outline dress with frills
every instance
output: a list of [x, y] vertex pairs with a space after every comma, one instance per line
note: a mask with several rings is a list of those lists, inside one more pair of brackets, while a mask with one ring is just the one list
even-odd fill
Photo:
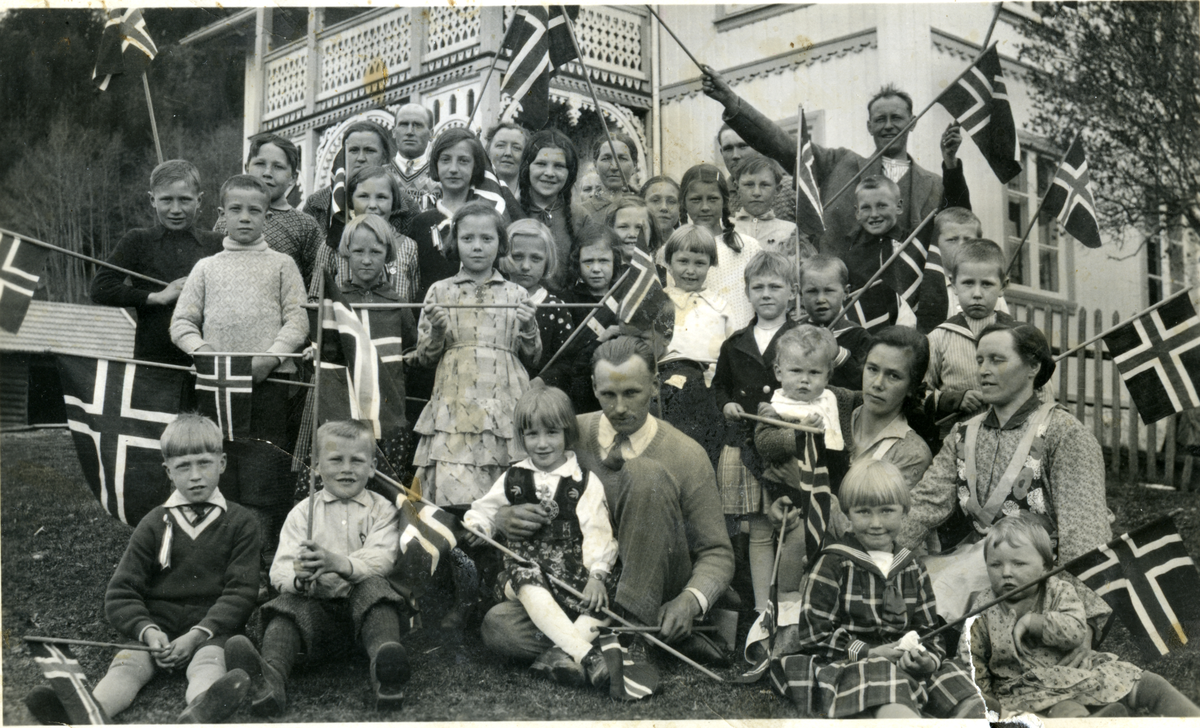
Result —
[[[413, 428], [421, 438], [413, 459], [424, 495], [439, 505], [468, 504], [486, 494], [497, 478], [515, 461], [525, 456], [519, 442], [513, 440], [513, 411], [517, 400], [530, 386], [525, 363], [536, 361], [541, 352], [540, 337], [535, 333], [522, 335], [515, 308], [448, 308], [449, 324], [444, 336], [436, 336], [424, 312], [420, 318], [417, 355], [423, 366], [437, 366], [432, 395]], [[425, 304], [495, 304], [512, 306], [529, 298], [526, 290], [494, 272], [489, 280], [478, 285], [462, 272], [433, 284], [426, 295]]]

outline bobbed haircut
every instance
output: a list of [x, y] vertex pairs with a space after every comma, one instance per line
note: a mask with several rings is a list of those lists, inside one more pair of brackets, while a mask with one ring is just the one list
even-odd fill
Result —
[[353, 196], [358, 186], [369, 180], [379, 178], [387, 178], [389, 187], [392, 197], [392, 213], [399, 211], [403, 208], [403, 192], [398, 177], [386, 167], [378, 165], [370, 165], [356, 170], [347, 181], [347, 198], [352, 209], [353, 206]]
[[610, 285], [617, 280], [624, 271], [625, 263], [621, 249], [622, 242], [614, 230], [599, 220], [592, 218], [588, 218], [576, 235], [569, 254], [568, 271], [577, 281], [581, 276], [580, 256], [584, 247], [601, 246], [611, 251], [613, 255], [613, 276]]
[[165, 427], [159, 441], [164, 461], [177, 457], [201, 454], [223, 454], [223, 439], [221, 430], [212, 420], [197, 413], [181, 413]]
[[1048, 519], [1044, 516], [1025, 511], [1011, 516], [1004, 517], [990, 527], [984, 539], [984, 557], [988, 557], [995, 546], [1004, 544], [1015, 547], [1030, 545], [1036, 550], [1043, 561], [1043, 565], [1047, 568], [1053, 565], [1055, 558]]
[[859, 182], [855, 189], [856, 196], [867, 190], [886, 189], [899, 200], [901, 197], [901, 192], [899, 186], [889, 178], [883, 175], [868, 175]]
[[266, 199], [268, 206], [270, 203], [270, 192], [260, 178], [250, 175], [244, 174], [240, 174], [229, 177], [222, 185], [219, 192], [222, 206], [225, 205], [226, 196], [230, 190], [238, 189], [243, 190], [251, 190], [262, 194]]
[[460, 227], [463, 220], [469, 217], [484, 217], [492, 221], [497, 232], [498, 242], [497, 256], [493, 263], [493, 268], [497, 267], [498, 261], [509, 253], [508, 237], [503, 216], [489, 203], [477, 200], [465, 204], [457, 211], [452, 219], [450, 237], [453, 242], [446, 250], [446, 257], [452, 263], [457, 264], [461, 263], [458, 240]]
[[620, 366], [634, 357], [641, 359], [646, 366], [652, 377], [657, 375], [656, 357], [652, 348], [644, 339], [635, 336], [621, 335], [602, 343], [593, 354], [591, 362], [593, 374], [597, 365], [603, 361], [615, 366]]
[[658, 175], [649, 179], [644, 183], [638, 193], [644, 200], [651, 187], [661, 183], [668, 184], [674, 188], [678, 196], [680, 192], [680, 184], [668, 175]]
[[[636, 145], [631, 137], [621, 132], [611, 132], [609, 135], [613, 143], [623, 143], [626, 147], [635, 166], [638, 164], [638, 151]], [[603, 150], [609, 146], [608, 137], [602, 137], [593, 145], [592, 154], [593, 161], [598, 160]]]
[[257, 156], [262, 147], [268, 144], [278, 147], [283, 153], [293, 175], [299, 170], [301, 158], [301, 152], [295, 144], [286, 138], [274, 133], [262, 133], [249, 137], [249, 150], [246, 160], [247, 169], [253, 157]]
[[957, 249], [950, 262], [948, 268], [952, 280], [957, 278], [958, 272], [963, 264], [968, 262], [994, 265], [1002, 285], [1007, 279], [1007, 270], [1008, 262], [1007, 257], [999, 245], [991, 240], [979, 238], [965, 242]]
[[1009, 334], [1015, 351], [1027, 367], [1038, 369], [1033, 383], [1036, 389], [1044, 386], [1051, 378], [1056, 368], [1048, 341], [1040, 330], [1033, 325], [1027, 324], [994, 323], [985, 328], [979, 335], [978, 341], [993, 333], [1005, 332]]
[[731, 221], [730, 198], [730, 189], [724, 174], [715, 165], [703, 163], [689, 168], [683, 175], [680, 185], [681, 210], [680, 215], [681, 222], [687, 222], [686, 199], [691, 187], [700, 183], [708, 183], [715, 184], [722, 198], [721, 223], [723, 231], [721, 235], [721, 242], [736, 252], [741, 252], [743, 245], [741, 237], [736, 231]]
[[736, 185], [745, 174], [756, 174], [763, 171], [771, 172], [776, 186], [780, 185], [785, 174], [781, 165], [774, 160], [763, 156], [750, 156], [739, 163], [731, 173], [731, 177]]
[[744, 280], [747, 290], [754, 278], [770, 276], [782, 278], [785, 282], [789, 290], [795, 289], [797, 285], [795, 265], [784, 256], [774, 251], [761, 250], [748, 261], [744, 270]]
[[892, 97], [901, 99], [906, 105], [910, 115], [913, 113], [913, 101], [910, 95], [893, 84], [889, 83], [879, 89], [870, 99], [867, 106], [869, 115], [870, 115], [873, 104], [880, 99]]
[[908, 487], [900, 470], [892, 463], [871, 458], [863, 458], [853, 464], [844, 477], [837, 495], [843, 512], [860, 507], [875, 507], [887, 505], [901, 505], [906, 513], [912, 505]]
[[517, 237], [532, 238], [540, 241], [546, 259], [545, 268], [541, 280], [544, 285], [546, 281], [553, 280], [559, 269], [557, 246], [553, 238], [553, 234], [546, 225], [533, 218], [524, 218], [510, 224], [507, 230], [508, 244], [508, 254], [501, 258], [499, 268], [504, 275], [509, 276], [515, 268], [515, 264], [511, 258], [513, 242]]
[[927, 337], [912, 327], [904, 326], [889, 326], [873, 335], [867, 351], [867, 357], [877, 346], [886, 346], [909, 352], [911, 356], [909, 369], [910, 381], [905, 407], [918, 409], [924, 393], [924, 381], [930, 359], [930, 350]]
[[359, 132], [369, 132], [375, 134], [378, 138], [382, 148], [384, 161], [389, 162], [395, 158], [398, 150], [394, 136], [390, 131], [378, 123], [370, 120], [360, 120], [351, 124], [344, 130], [342, 138], [344, 144], [351, 134]]
[[966, 208], [956, 206], [947, 208], [937, 213], [934, 219], [934, 241], [938, 240], [945, 225], [973, 225], [975, 229], [974, 238], [982, 237], [982, 224], [979, 218], [970, 210]]
[[643, 236], [639, 236], [639, 246], [651, 253], [655, 252], [663, 243], [652, 215], [644, 200], [640, 196], [626, 193], [618, 196], [603, 210], [603, 217], [605, 224], [615, 229], [616, 217], [621, 210], [628, 209], [639, 209], [645, 216], [647, 225]]
[[500, 131], [505, 130], [511, 130], [520, 132], [523, 136], [524, 141], [528, 141], [530, 137], [530, 132], [521, 125], [511, 122], [501, 122], [494, 125], [487, 130], [484, 136], [484, 143], [489, 146]]
[[197, 194], [200, 192], [201, 182], [199, 171], [191, 162], [181, 159], [173, 159], [161, 163], [152, 170], [150, 177], [150, 187], [152, 192], [162, 187], [181, 181], [188, 183]]
[[432, 180], [440, 182], [437, 162], [441, 155], [454, 146], [462, 142], [468, 142], [469, 148], [473, 161], [472, 172], [469, 184], [473, 188], [479, 187], [483, 182], [489, 164], [485, 148], [478, 138], [469, 129], [456, 127], [447, 129], [438, 135], [431, 146], [429, 172]]
[[808, 324], [801, 324], [785, 332], [778, 340], [776, 361], [780, 363], [785, 357], [798, 353], [805, 355], [816, 355], [825, 357], [832, 372], [839, 347], [835, 336], [829, 329]]
[[675, 253], [686, 252], [706, 255], [713, 266], [717, 265], [717, 246], [715, 238], [708, 229], [689, 223], [685, 223], [675, 230], [667, 241], [664, 253], [665, 260], [669, 265]]
[[519, 398], [513, 412], [515, 432], [518, 436], [526, 430], [535, 428], [558, 429], [563, 430], [566, 449], [573, 450], [579, 442], [579, 432], [575, 413], [569, 397], [560, 389], [541, 384], [532, 387]]
[[339, 244], [337, 252], [341, 257], [348, 258], [350, 245], [355, 232], [361, 228], [370, 232], [385, 250], [385, 263], [393, 263], [397, 258], [394, 233], [389, 223], [381, 216], [374, 214], [358, 215], [345, 225]]
[[374, 449], [375, 441], [373, 428], [370, 423], [364, 420], [347, 419], [329, 421], [321, 425], [317, 431], [317, 456], [320, 457], [323, 444], [326, 439], [331, 437], [340, 439], [359, 440], [369, 444], [372, 448], [372, 455], [374, 459]]
[[843, 260], [839, 257], [825, 254], [818, 254], [803, 260], [799, 283], [803, 286], [804, 276], [811, 271], [817, 271], [824, 272], [835, 271], [841, 284], [846, 286], [849, 282], [849, 275], [848, 268]]

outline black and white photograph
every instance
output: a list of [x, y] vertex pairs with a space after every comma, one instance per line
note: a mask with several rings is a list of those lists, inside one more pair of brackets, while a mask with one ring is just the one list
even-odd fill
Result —
[[1200, 1], [1113, 1], [506, 5], [489, 0], [396, 4], [171, 1], [148, 5], [0, 0], [0, 615], [4, 725], [580, 721], [911, 720], [1038, 725], [1063, 719], [1200, 718], [1200, 183]]

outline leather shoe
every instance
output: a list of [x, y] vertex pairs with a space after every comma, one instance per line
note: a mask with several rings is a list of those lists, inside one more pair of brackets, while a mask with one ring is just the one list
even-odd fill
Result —
[[381, 646], [371, 662], [370, 670], [372, 687], [374, 692], [376, 710], [398, 710], [403, 706], [404, 696], [403, 685], [411, 678], [411, 668], [405, 648], [397, 642], [389, 642]]
[[593, 687], [600, 688], [607, 687], [610, 679], [610, 675], [607, 664], [602, 652], [599, 647], [593, 646], [589, 652], [584, 657], [582, 661], [582, 665], [585, 669], [587, 680]]
[[180, 715], [179, 722], [184, 723], [209, 724], [222, 722], [236, 711], [249, 691], [251, 681], [247, 673], [241, 669], [235, 669], [228, 672], [212, 684], [210, 688], [193, 700]]
[[694, 632], [687, 637], [672, 646], [685, 655], [703, 664], [724, 667], [730, 665], [730, 658], [726, 651], [710, 639], [704, 634]]
[[29, 711], [39, 723], [48, 725], [65, 724], [70, 724], [71, 720], [59, 697], [52, 688], [46, 685], [38, 685], [24, 699], [24, 703]]
[[247, 637], [240, 635], [229, 638], [225, 646], [226, 665], [230, 670], [241, 669], [248, 675], [250, 682], [251, 711], [254, 715], [262, 717], [278, 716], [283, 713], [286, 706], [285, 681], [276, 668], [264, 660]]
[[534, 672], [565, 686], [580, 687], [585, 684], [587, 677], [584, 667], [559, 647], [555, 646], [550, 648], [540, 655], [531, 667]]

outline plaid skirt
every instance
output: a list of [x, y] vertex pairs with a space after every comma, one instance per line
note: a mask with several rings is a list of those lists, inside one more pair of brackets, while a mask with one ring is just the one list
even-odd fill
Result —
[[313, 662], [347, 655], [359, 642], [363, 620], [370, 609], [379, 604], [392, 604], [399, 614], [402, 630], [412, 622], [405, 599], [393, 590], [383, 577], [372, 576], [353, 586], [347, 597], [336, 599], [315, 599], [292, 593], [284, 593], [260, 607], [264, 626], [277, 617], [287, 617], [295, 623], [301, 635], [302, 643], [301, 661]]
[[807, 717], [844, 718], [855, 716], [887, 704], [899, 704], [921, 714], [937, 718], [951, 718], [963, 701], [979, 697], [979, 691], [968, 673], [952, 660], [948, 659], [931, 675], [919, 678], [912, 676], [884, 657], [870, 657], [854, 661], [842, 660], [827, 664], [814, 656], [795, 654], [771, 659], [770, 676], [773, 689], [797, 704]]
[[764, 502], [762, 485], [744, 461], [742, 447], [724, 445], [719, 456], [717, 470], [717, 481], [721, 494], [724, 513], [728, 515], [740, 515], [764, 513], [771, 502]]

